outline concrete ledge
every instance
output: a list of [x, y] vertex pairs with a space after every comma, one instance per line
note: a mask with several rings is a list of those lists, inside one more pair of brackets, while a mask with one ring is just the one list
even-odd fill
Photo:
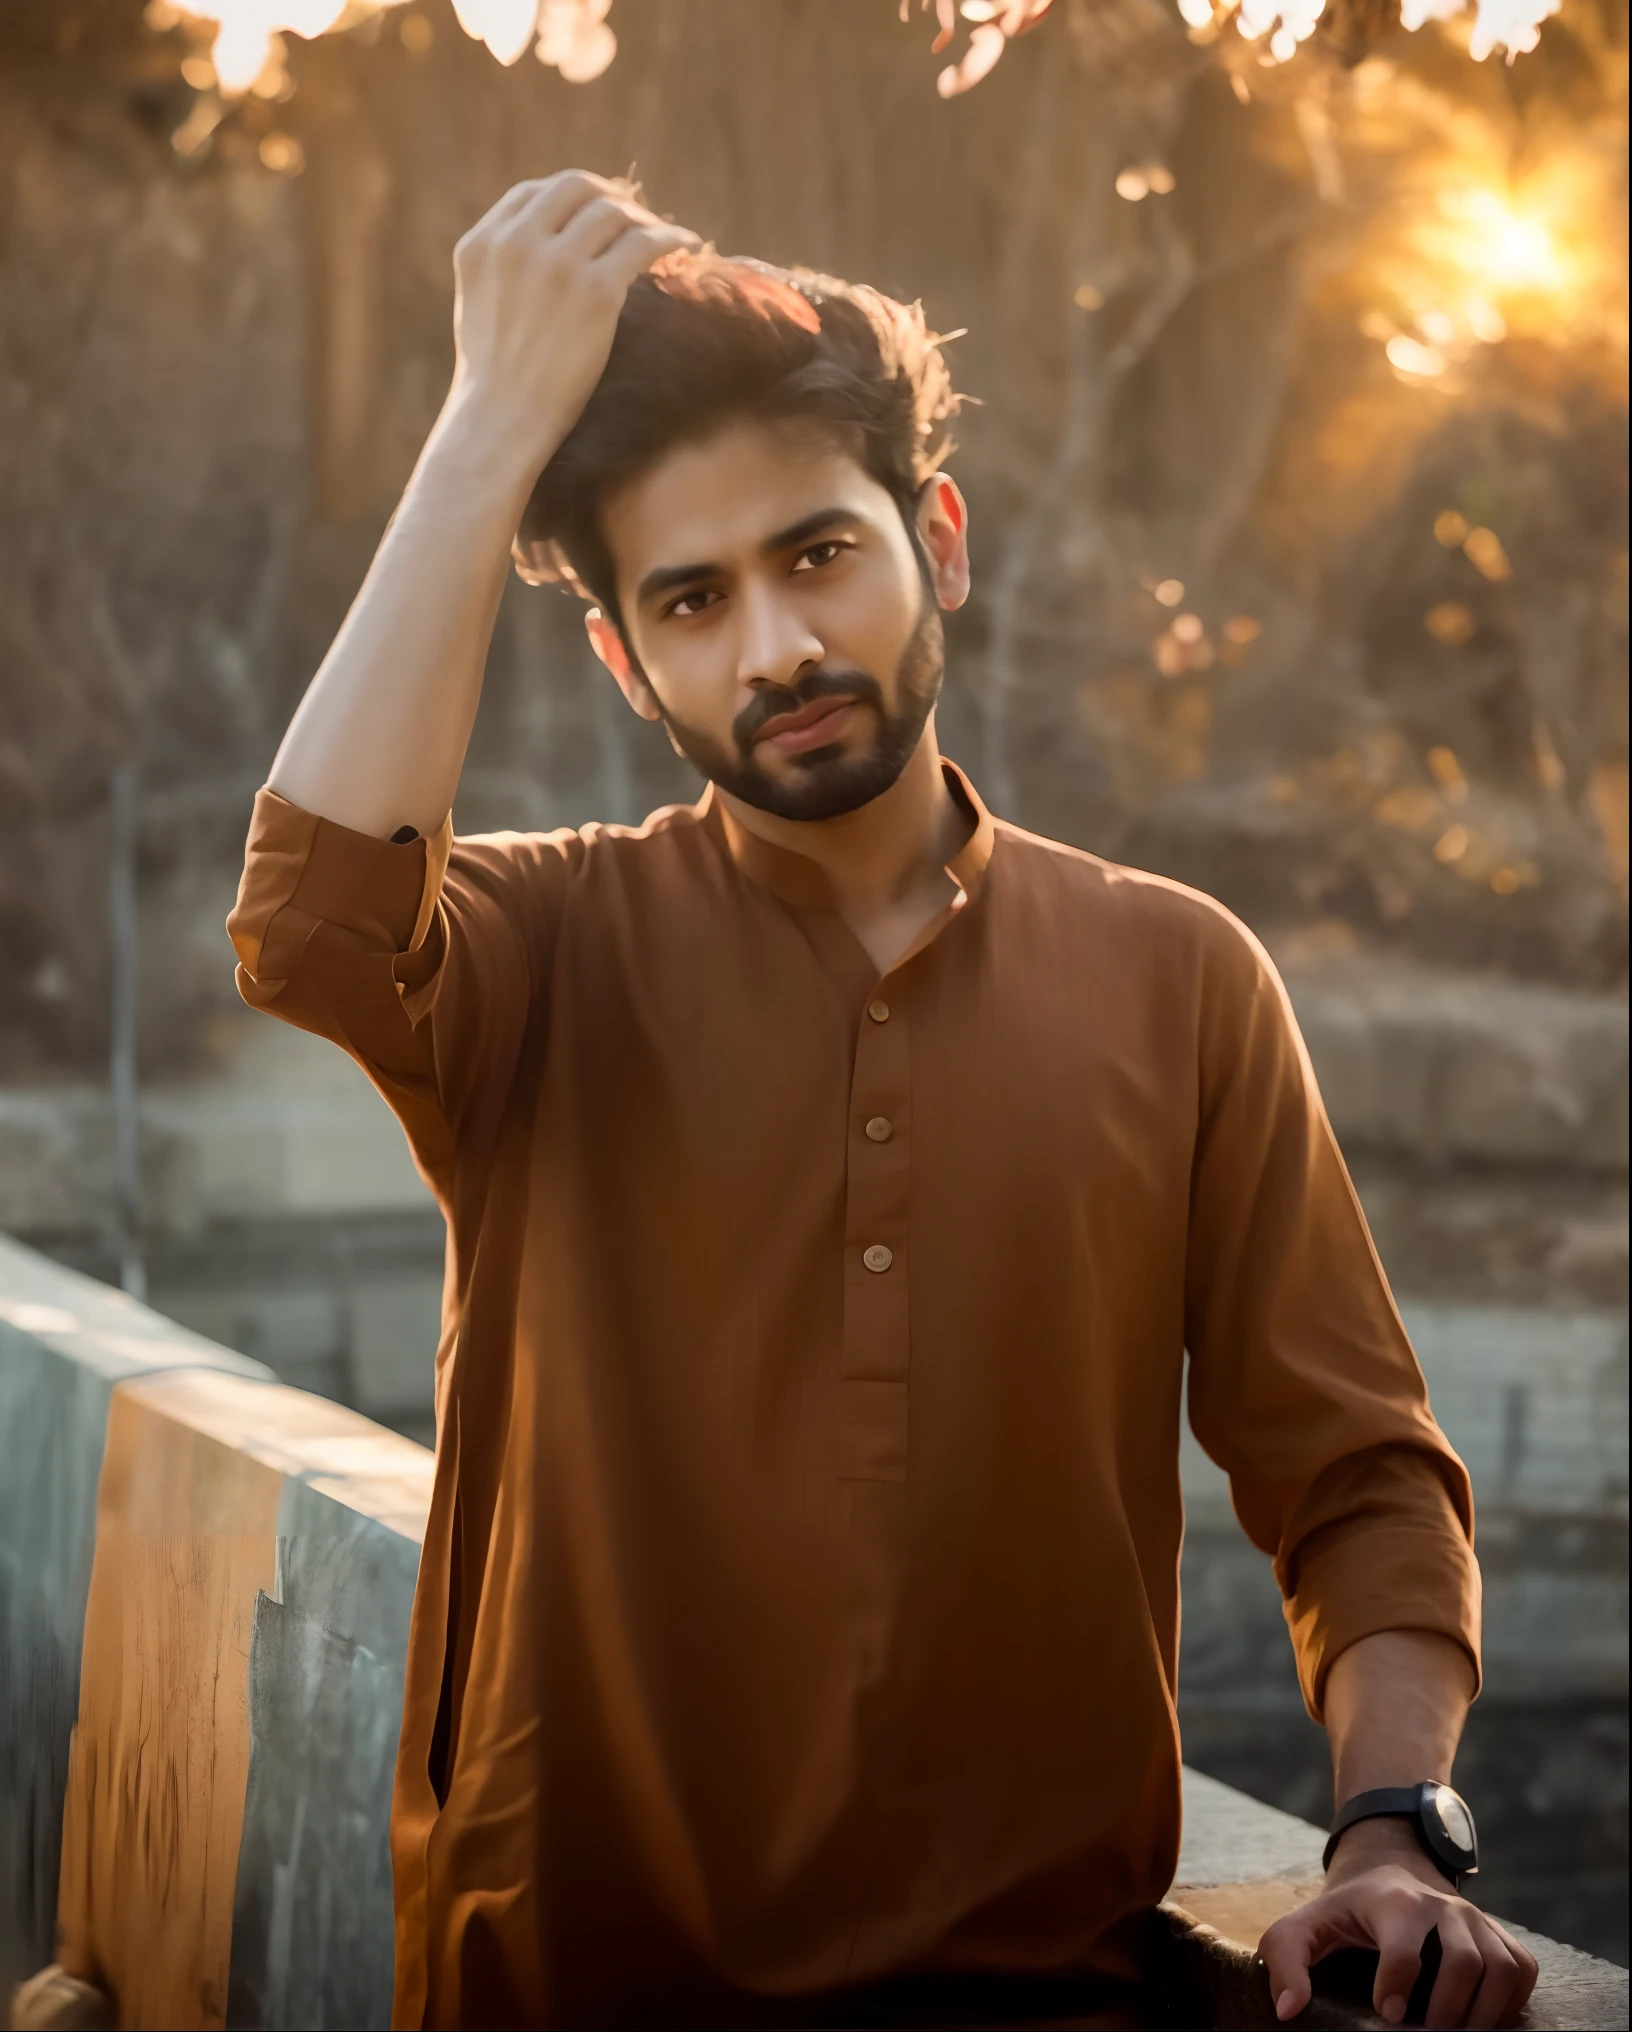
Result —
[[389, 2026], [394, 1967], [392, 1883], [387, 1837], [409, 1621], [418, 1561], [419, 1531], [400, 1531], [310, 1479], [287, 1484], [278, 1515], [280, 1566], [276, 1596], [257, 1596], [250, 1656], [251, 1753], [234, 1906], [227, 2022], [235, 2026]]
[[[1241, 1965], [1269, 1925], [1319, 1892], [1325, 1831], [1257, 1802], [1188, 1768], [1184, 1780], [1184, 1837], [1169, 1909], [1214, 1933], [1221, 1962], [1218, 1978], [1236, 2011], [1251, 2007], [1250, 1971]], [[1566, 2032], [1613, 2032], [1628, 2025], [1629, 1972], [1503, 1919], [1501, 1923], [1532, 1951], [1542, 1974], [1523, 2025]], [[1368, 2009], [1373, 1957], [1334, 1957], [1317, 1986], [1316, 2003], [1298, 2024], [1384, 2028], [1387, 2022]], [[1272, 2007], [1265, 2018], [1219, 2015], [1214, 2024], [1275, 2024]], [[1268, 2006], [1267, 1985], [1260, 1985], [1261, 2002]]]
[[[54, 1901], [62, 1968], [43, 1971], [15, 2003], [15, 2023], [265, 2027], [388, 2024], [393, 1954], [387, 1827], [409, 1615], [430, 1485], [431, 1455], [340, 1406], [279, 1385], [264, 1371], [13, 1245], [0, 1243], [0, 1576], [4, 1581], [4, 1902], [0, 1915], [13, 1982], [49, 1962]], [[1152, 1918], [1152, 2023], [1273, 2026], [1266, 1982], [1251, 1953], [1261, 1930], [1317, 1884], [1322, 1831], [1187, 1770], [1184, 1842], [1171, 1902]], [[1544, 1971], [1531, 2025], [1595, 2027], [1626, 2024], [1627, 1972], [1527, 1935]], [[1330, 1968], [1305, 2024], [1372, 2025], [1351, 1971]], [[52, 1884], [53, 1829], [61, 1832], [62, 1868]]]
[[[393, 1956], [387, 1825], [407, 1630], [433, 1462], [428, 1451], [335, 1404], [281, 1386], [263, 1366], [218, 1348], [103, 1287], [0, 1240], [0, 1643], [0, 1844], [0, 1937], [5, 1993], [59, 1953], [70, 1978], [95, 1975], [113, 1990], [119, 2024], [163, 2026], [389, 2024]], [[77, 2008], [61, 1982], [40, 1991], [43, 2006]], [[178, 1929], [177, 1908], [198, 1916]]]
[[50, 1959], [53, 1946], [69, 1741], [78, 1704], [82, 1639], [95, 1539], [97, 1493], [110, 1401], [119, 1385], [155, 1373], [193, 1368], [270, 1382], [270, 1371], [176, 1326], [104, 1285], [73, 1274], [0, 1236], [0, 1987], [0, 1995]]

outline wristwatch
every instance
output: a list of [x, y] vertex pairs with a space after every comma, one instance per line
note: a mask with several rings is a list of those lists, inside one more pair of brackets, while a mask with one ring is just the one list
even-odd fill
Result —
[[1427, 1782], [1415, 1786], [1374, 1789], [1353, 1796], [1337, 1813], [1323, 1854], [1323, 1866], [1328, 1868], [1341, 1835], [1357, 1821], [1375, 1817], [1400, 1817], [1409, 1821], [1422, 1848], [1439, 1871], [1456, 1887], [1460, 1879], [1478, 1873], [1477, 1835], [1471, 1811], [1458, 1793], [1445, 1783]]

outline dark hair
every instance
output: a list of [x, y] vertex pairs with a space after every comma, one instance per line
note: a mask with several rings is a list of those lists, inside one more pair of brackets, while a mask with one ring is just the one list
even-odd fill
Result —
[[564, 580], [621, 626], [613, 566], [598, 514], [607, 497], [680, 445], [701, 441], [731, 421], [803, 422], [831, 430], [896, 501], [911, 531], [920, 489], [953, 448], [947, 426], [959, 403], [939, 347], [918, 305], [902, 305], [874, 290], [806, 271], [726, 258], [709, 248], [675, 253], [633, 283], [621, 312], [607, 366], [580, 418], [542, 472], [520, 522], [516, 555], [536, 574]]

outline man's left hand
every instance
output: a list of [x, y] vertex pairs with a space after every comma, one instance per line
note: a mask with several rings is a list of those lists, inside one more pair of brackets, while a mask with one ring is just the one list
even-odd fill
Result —
[[1429, 1932], [1437, 1928], [1442, 1958], [1423, 2022], [1429, 2027], [1502, 2027], [1515, 2025], [1537, 1980], [1537, 1965], [1527, 1950], [1493, 1921], [1460, 1897], [1424, 1854], [1409, 1826], [1396, 1819], [1360, 1822], [1343, 1835], [1321, 1896], [1271, 1925], [1259, 1944], [1281, 2021], [1296, 2017], [1312, 1999], [1311, 1965], [1341, 1947], [1376, 1950], [1379, 1958], [1372, 2003], [1389, 2023], [1400, 2023], [1421, 1970], [1422, 1949]]

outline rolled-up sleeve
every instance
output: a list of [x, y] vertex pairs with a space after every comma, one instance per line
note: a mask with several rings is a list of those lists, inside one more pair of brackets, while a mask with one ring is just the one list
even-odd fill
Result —
[[1199, 1442], [1230, 1477], [1234, 1507], [1251, 1540], [1273, 1557], [1306, 1704], [1319, 1720], [1329, 1666], [1346, 1647], [1377, 1631], [1408, 1628], [1440, 1633], [1461, 1645], [1479, 1672], [1480, 1579], [1473, 1551], [1473, 1498], [1465, 1469], [1433, 1418], [1421, 1370], [1405, 1333], [1330, 1126], [1284, 989], [1268, 955], [1233, 923], [1208, 952], [1186, 1299], [1190, 1418]]
[[238, 958], [237, 986], [246, 1003], [336, 1042], [361, 1064], [402, 1121], [415, 1158], [434, 1188], [442, 1188], [459, 1139], [501, 1102], [543, 1003], [539, 988], [551, 952], [563, 888], [582, 846], [576, 833], [454, 838], [450, 818], [435, 837], [402, 843], [381, 840], [316, 816], [263, 789], [256, 798], [238, 896], [226, 925]]
[[452, 842], [451, 816], [434, 840], [382, 841], [313, 815], [264, 788], [256, 797], [238, 895], [226, 925], [239, 961], [237, 979], [240, 992], [253, 1007], [271, 1007], [298, 971], [306, 945], [319, 926], [327, 923], [351, 935], [360, 953], [391, 954], [413, 950], [422, 944], [447, 865]]

